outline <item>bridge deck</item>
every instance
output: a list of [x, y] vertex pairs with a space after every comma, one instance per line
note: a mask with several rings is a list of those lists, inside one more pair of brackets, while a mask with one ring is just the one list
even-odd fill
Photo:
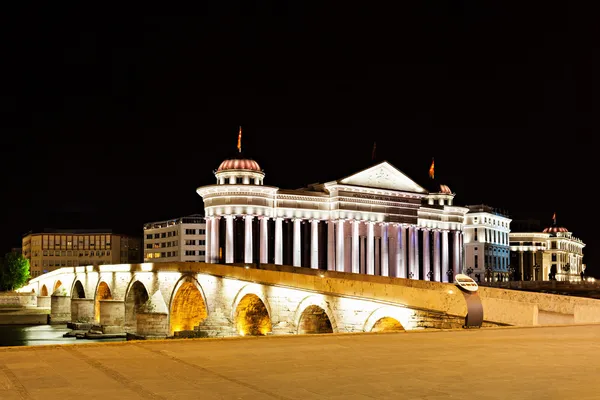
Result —
[[598, 399], [600, 390], [596, 366], [600, 357], [600, 324], [560, 327], [510, 328], [491, 328], [479, 330], [374, 334], [354, 334], [187, 340], [174, 340], [0, 348], [0, 400], [26, 399], [54, 400], [105, 398], [124, 399], [424, 399], [472, 398], [483, 399]]

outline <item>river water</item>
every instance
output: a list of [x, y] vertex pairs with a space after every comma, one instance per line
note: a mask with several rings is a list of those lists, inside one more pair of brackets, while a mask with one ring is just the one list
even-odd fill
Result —
[[29, 326], [23, 325], [0, 325], [0, 346], [29, 346], [42, 345], [71, 344], [97, 342], [125, 341], [125, 338], [103, 339], [79, 339], [71, 337], [63, 337], [64, 334], [71, 331], [66, 325], [33, 325]]

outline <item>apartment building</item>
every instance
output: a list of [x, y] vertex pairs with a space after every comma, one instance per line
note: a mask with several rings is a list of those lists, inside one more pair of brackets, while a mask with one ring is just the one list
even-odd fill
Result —
[[206, 226], [204, 217], [200, 213], [163, 221], [144, 223], [144, 262], [205, 262], [206, 240]]
[[22, 253], [30, 262], [30, 273], [33, 278], [62, 267], [109, 264], [138, 263], [142, 262], [141, 251], [141, 238], [112, 233], [110, 229], [96, 230], [90, 229], [66, 230], [44, 229], [41, 233], [27, 232], [22, 239]]

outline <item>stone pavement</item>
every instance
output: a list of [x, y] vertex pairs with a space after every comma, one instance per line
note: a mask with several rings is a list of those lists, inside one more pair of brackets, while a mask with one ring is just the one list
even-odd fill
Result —
[[600, 325], [521, 328], [494, 328], [453, 331], [285, 336], [275, 336], [255, 338], [195, 339], [101, 343], [0, 348], [0, 400], [37, 400], [220, 399], [455, 399], [600, 399]]

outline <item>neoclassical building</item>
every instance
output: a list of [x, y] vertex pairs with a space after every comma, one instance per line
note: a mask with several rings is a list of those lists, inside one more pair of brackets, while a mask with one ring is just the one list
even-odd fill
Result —
[[521, 273], [525, 280], [545, 281], [549, 280], [570, 281], [581, 281], [581, 274], [584, 270], [583, 257], [584, 242], [573, 235], [567, 228], [557, 225], [554, 214], [551, 226], [545, 228], [540, 232], [510, 232], [510, 242], [512, 263]]
[[453, 205], [455, 194], [445, 185], [436, 185], [439, 190], [430, 192], [416, 183], [388, 162], [384, 161], [342, 179], [310, 185], [300, 189], [282, 189], [264, 184], [265, 174], [256, 161], [240, 156], [223, 161], [215, 172], [216, 184], [199, 187], [196, 192], [203, 198], [206, 221], [206, 261], [212, 263], [263, 263], [356, 273], [447, 282], [463, 270], [463, 223], [467, 208]]

